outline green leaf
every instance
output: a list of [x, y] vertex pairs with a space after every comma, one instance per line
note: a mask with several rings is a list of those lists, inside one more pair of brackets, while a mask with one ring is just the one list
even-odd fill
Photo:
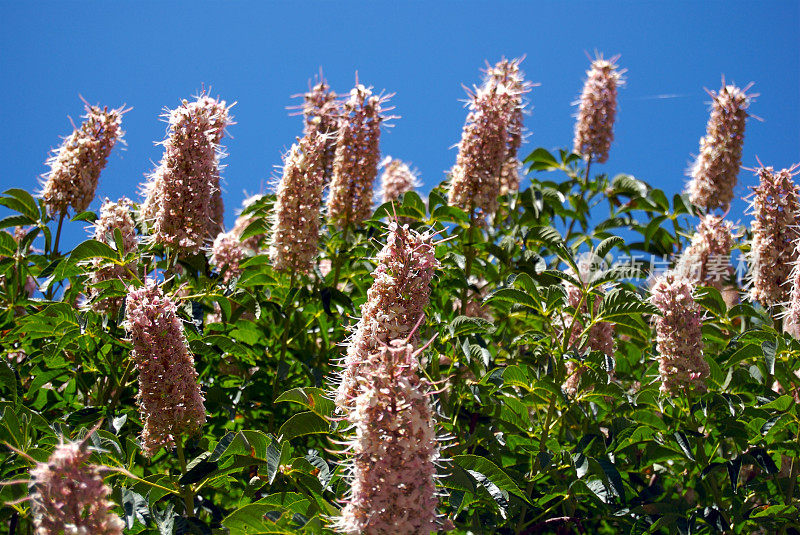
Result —
[[561, 168], [561, 164], [556, 159], [550, 152], [543, 148], [537, 148], [532, 153], [527, 156], [523, 162], [524, 163], [530, 163], [529, 170], [552, 170]]
[[35, 199], [26, 191], [21, 189], [13, 188], [3, 192], [8, 197], [0, 197], [0, 205], [3, 205], [29, 217], [35, 221], [39, 219], [40, 215]]
[[314, 412], [309, 411], [296, 414], [289, 418], [280, 428], [278, 435], [284, 441], [288, 441], [298, 436], [302, 436], [312, 434], [327, 433], [330, 429], [330, 424], [325, 418]]
[[326, 392], [320, 388], [308, 387], [302, 388], [295, 388], [280, 395], [275, 401], [275, 403], [284, 402], [293, 402], [298, 403], [315, 413], [321, 416], [326, 417], [331, 415], [335, 409], [335, 405]]
[[10, 396], [16, 406], [17, 400], [17, 382], [16, 375], [13, 369], [6, 359], [6, 355], [0, 355], [0, 385], [6, 388], [10, 392], [11, 396]]
[[74, 216], [70, 221], [73, 222], [86, 221], [92, 223], [97, 220], [97, 214], [91, 211], [84, 211]]
[[634, 314], [658, 314], [658, 309], [653, 305], [645, 301], [636, 293], [620, 288], [613, 288], [604, 297], [598, 315], [598, 320], [613, 320], [618, 317], [623, 316], [628, 316]]
[[688, 438], [682, 431], [678, 431], [673, 434], [679, 447], [686, 457], [691, 460], [695, 461]]
[[502, 288], [492, 293], [486, 300], [488, 302], [498, 301], [511, 303], [536, 309], [538, 308], [538, 303], [530, 295], [523, 291], [513, 288]]
[[495, 331], [493, 323], [482, 318], [463, 316], [458, 316], [450, 322], [449, 327], [452, 336], [459, 336], [465, 334], [487, 333]]
[[759, 408], [766, 410], [775, 410], [781, 412], [786, 411], [794, 402], [793, 398], [788, 395], [783, 395]]
[[91, 258], [103, 258], [111, 260], [119, 260], [118, 253], [107, 244], [94, 239], [90, 239], [83, 242], [76, 246], [71, 252], [69, 257], [71, 262], [77, 262]]
[[630, 175], [624, 174], [618, 174], [612, 179], [611, 186], [612, 189], [615, 193], [622, 194], [633, 197], [646, 197], [649, 187], [646, 183], [639, 180]]
[[775, 362], [777, 347], [777, 342], [773, 340], [767, 340], [762, 342], [761, 346], [765, 360], [767, 371], [770, 375], [774, 375], [775, 369]]
[[457, 455], [452, 458], [454, 463], [466, 470], [480, 473], [484, 475], [494, 484], [499, 488], [517, 496], [523, 500], [528, 501], [527, 497], [507, 474], [488, 459], [475, 455]]
[[623, 238], [619, 236], [610, 236], [602, 241], [595, 250], [595, 255], [601, 258], [605, 258], [608, 253], [614, 248], [624, 244]]
[[274, 522], [275, 515], [266, 516], [273, 511], [281, 516], [287, 513], [291, 515], [297, 514], [310, 516], [309, 511], [310, 501], [299, 493], [285, 492], [271, 495], [237, 509], [222, 520], [222, 525], [230, 530], [230, 535], [288, 534], [297, 532], [287, 527], [283, 527], [279, 525], [280, 520]]

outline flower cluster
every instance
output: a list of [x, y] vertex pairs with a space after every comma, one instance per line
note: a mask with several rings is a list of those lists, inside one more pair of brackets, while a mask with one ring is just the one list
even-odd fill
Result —
[[350, 474], [352, 478], [350, 496], [335, 526], [340, 532], [355, 535], [407, 535], [428, 534], [440, 529], [436, 516], [437, 498], [435, 480], [436, 470], [435, 463], [439, 457], [429, 385], [419, 377], [419, 361], [412, 345], [403, 340], [394, 340], [370, 353], [363, 363], [359, 380], [360, 390], [349, 418], [355, 429], [355, 435], [352, 441]]
[[122, 535], [125, 523], [111, 511], [113, 505], [107, 498], [111, 493], [111, 489], [104, 483], [98, 467], [87, 463], [91, 455], [84, 442], [67, 442], [57, 446], [47, 461], [38, 463], [31, 471], [31, 476], [35, 489], [32, 498], [35, 531], [36, 535], [84, 534], [89, 535]]
[[525, 107], [524, 94], [530, 91], [531, 84], [524, 79], [524, 74], [520, 68], [521, 59], [503, 59], [487, 70], [484, 87], [496, 87], [500, 85], [504, 86], [508, 92], [509, 103], [508, 110], [506, 155], [500, 171], [500, 195], [518, 191], [520, 180], [520, 170], [521, 164], [516, 156], [523, 139], [523, 120]]
[[430, 285], [434, 272], [438, 266], [430, 236], [392, 222], [389, 226], [389, 233], [386, 244], [377, 256], [378, 265], [372, 274], [374, 281], [367, 294], [367, 300], [361, 308], [362, 316], [348, 345], [339, 387], [336, 396], [336, 404], [344, 410], [350, 406], [359, 392], [358, 378], [361, 374], [360, 367], [369, 355], [392, 340], [407, 337], [422, 316], [430, 295]]
[[222, 203], [219, 191], [220, 170], [218, 161], [221, 156], [219, 144], [226, 126], [230, 124], [229, 109], [224, 102], [202, 95], [193, 102], [183, 101], [181, 106], [168, 113], [169, 137], [163, 142], [164, 153], [160, 164], [144, 188], [146, 199], [142, 207], [143, 216], [152, 223], [154, 241], [187, 253], [198, 253], [205, 240], [216, 235], [222, 223]]
[[413, 190], [421, 185], [415, 172], [411, 170], [408, 165], [400, 160], [387, 157], [381, 164], [383, 171], [381, 178], [381, 198], [383, 203], [394, 201], [398, 200], [402, 194]]
[[151, 457], [163, 446], [172, 446], [183, 435], [192, 435], [200, 431], [206, 420], [203, 395], [197, 382], [198, 376], [182, 330], [181, 322], [176, 313], [177, 307], [174, 301], [164, 295], [156, 282], [148, 278], [144, 287], [130, 290], [127, 299], [127, 326], [133, 345], [132, 354], [139, 372], [139, 390], [137, 398], [144, 427], [141, 438], [144, 451]]
[[122, 139], [124, 133], [121, 129], [122, 115], [127, 111], [122, 108], [110, 110], [96, 106], [87, 106], [83, 123], [69, 135], [47, 161], [50, 171], [42, 176], [45, 181], [41, 195], [51, 215], [64, 214], [70, 206], [76, 214], [85, 211], [93, 199], [100, 175], [115, 144]]
[[709, 376], [710, 368], [703, 356], [703, 351], [701, 311], [692, 294], [693, 288], [691, 281], [673, 272], [669, 272], [656, 279], [651, 291], [651, 302], [663, 315], [654, 317], [660, 365], [659, 369], [662, 383], [661, 390], [674, 395], [686, 390], [705, 391], [705, 379]]
[[[735, 240], [732, 233], [733, 225], [722, 217], [711, 214], [703, 215], [690, 244], [678, 259], [675, 268], [676, 273], [688, 279], [694, 284], [700, 284], [714, 287], [721, 291], [727, 284], [726, 277], [720, 275], [720, 271], [731, 274], [734, 270], [729, 261], [733, 245]], [[712, 264], [720, 259], [728, 263], [724, 266], [716, 266]]]
[[[122, 254], [128, 254], [136, 248], [138, 240], [136, 234], [135, 224], [131, 213], [132, 201], [122, 196], [116, 203], [106, 200], [101, 208], [100, 215], [92, 227], [94, 239], [115, 246], [115, 229], [119, 229], [122, 240]], [[126, 280], [131, 278], [130, 271], [135, 270], [135, 263], [124, 266], [114, 264], [101, 267], [101, 259], [93, 259], [94, 269], [90, 276], [90, 297], [95, 297], [101, 292], [95, 285], [108, 281], [117, 279]], [[98, 312], [113, 315], [121, 307], [123, 296], [96, 300], [92, 302], [92, 309]]]
[[755, 216], [751, 225], [752, 239], [749, 262], [751, 282], [750, 295], [752, 300], [760, 302], [765, 305], [773, 305], [788, 301], [791, 289], [786, 283], [790, 278], [796, 254], [795, 250], [796, 228], [800, 206], [800, 190], [793, 180], [794, 167], [776, 172], [772, 167], [763, 167], [757, 170], [759, 185], [753, 188], [750, 211]]
[[692, 203], [710, 210], [716, 208], [726, 209], [734, 196], [734, 189], [740, 169], [746, 119], [748, 116], [747, 109], [753, 96], [745, 94], [748, 88], [742, 89], [732, 85], [723, 85], [719, 93], [709, 92], [713, 100], [710, 117], [706, 129], [707, 133], [700, 141], [700, 152], [690, 171], [691, 179], [687, 188]]
[[344, 104], [344, 113], [339, 125], [330, 191], [327, 206], [329, 222], [340, 228], [359, 223], [370, 215], [373, 193], [373, 184], [378, 172], [380, 157], [379, 141], [381, 124], [386, 118], [381, 115], [387, 97], [373, 96], [371, 90], [359, 84], [351, 90], [350, 97]]
[[233, 231], [225, 233], [219, 233], [212, 244], [210, 263], [218, 269], [222, 274], [221, 280], [225, 284], [241, 274], [240, 262], [246, 257], [246, 251], [239, 239], [238, 235]]
[[470, 95], [469, 107], [470, 111], [463, 128], [456, 163], [451, 172], [449, 202], [471, 213], [476, 209], [482, 218], [497, 211], [497, 199], [501, 185], [500, 181], [501, 171], [509, 153], [509, 132], [514, 130], [512, 123], [517, 107], [518, 89], [503, 82], [485, 84]]
[[317, 253], [320, 228], [320, 211], [324, 186], [326, 141], [324, 136], [314, 133], [304, 135], [298, 143], [294, 144], [285, 158], [282, 177], [277, 189], [277, 194], [274, 209], [274, 219], [269, 250], [269, 254], [274, 270], [305, 273], [311, 268], [313, 260]]
[[606, 60], [600, 57], [592, 61], [580, 99], [574, 138], [574, 152], [599, 163], [603, 163], [607, 161], [611, 144], [614, 136], [613, 129], [616, 116], [617, 102], [617, 89], [623, 82], [622, 75], [624, 71], [618, 70], [616, 63], [617, 57]]
[[304, 135], [312, 137], [318, 134], [324, 136], [325, 146], [321, 156], [324, 173], [324, 185], [329, 183], [333, 173], [333, 163], [335, 158], [336, 144], [336, 136], [341, 113], [340, 105], [336, 98], [336, 93], [332, 91], [324, 79], [303, 95], [305, 101], [302, 107], [305, 122]]

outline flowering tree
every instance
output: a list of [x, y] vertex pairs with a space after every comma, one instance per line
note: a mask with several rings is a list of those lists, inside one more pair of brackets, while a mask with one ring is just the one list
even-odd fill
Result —
[[[471, 91], [458, 153], [449, 176], [422, 197], [412, 165], [381, 156], [380, 133], [388, 117], [387, 97], [359, 84], [342, 100], [323, 80], [304, 95], [298, 141], [287, 152], [277, 192], [247, 199], [232, 230], [224, 231], [219, 183], [222, 134], [232, 123], [226, 102], [203, 95], [170, 111], [163, 157], [138, 199], [105, 200], [98, 215], [87, 210], [107, 159], [120, 139], [124, 111], [89, 106], [86, 119], [52, 156], [41, 193], [10, 188], [0, 199], [9, 212], [0, 230], [0, 522], [9, 534], [182, 533], [248, 535], [274, 533], [420, 534], [437, 533], [800, 533], [800, 284], [795, 167], [755, 169], [751, 221], [739, 227], [725, 218], [741, 168], [742, 143], [752, 95], [728, 83], [714, 93], [711, 113], [686, 193], [665, 192], [627, 174], [597, 173], [612, 148], [618, 93], [623, 81], [617, 60], [593, 60], [579, 103], [572, 150], [521, 152], [530, 88], [518, 60], [500, 60]], [[89, 238], [70, 251], [58, 250], [62, 226], [90, 223]]]

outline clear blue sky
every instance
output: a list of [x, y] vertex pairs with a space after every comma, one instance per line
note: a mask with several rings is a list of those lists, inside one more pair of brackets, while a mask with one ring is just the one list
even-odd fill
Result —
[[[575, 111], [571, 104], [580, 93], [588, 61], [585, 53], [621, 54], [620, 65], [628, 70], [626, 87], [620, 91], [616, 137], [608, 163], [594, 168], [611, 173], [628, 172], [670, 192], [682, 191], [687, 166], [705, 129], [709, 99], [703, 88], [719, 89], [721, 76], [740, 85], [755, 81], [754, 92], [761, 93], [750, 110], [764, 121], [748, 121], [743, 164], [754, 167], [757, 155], [765, 164], [781, 168], [800, 161], [800, 5], [797, 1], [735, 2], [328, 2], [0, 2], [0, 73], [4, 82], [0, 118], [0, 187], [34, 188], [48, 152], [70, 131], [69, 115], [76, 119], [83, 112], [79, 94], [92, 103], [133, 106], [123, 122], [128, 148], [114, 151], [102, 176], [93, 209], [99, 208], [102, 197], [137, 196], [139, 185], [159, 160], [165, 129], [159, 113], [205, 86], [229, 102], [238, 101], [233, 111], [237, 124], [229, 128], [224, 186], [228, 228], [244, 195], [270, 187], [282, 154], [301, 132], [301, 117], [290, 117], [285, 107], [298, 103], [289, 96], [303, 91], [320, 66], [336, 91], [345, 92], [352, 86], [356, 69], [362, 82], [396, 94], [392, 102], [401, 118], [382, 136], [382, 152], [409, 161], [419, 169], [426, 192], [452, 166], [465, 115], [462, 84], [478, 84], [484, 61], [527, 55], [523, 66], [529, 80], [542, 84], [529, 94], [534, 108], [525, 125], [532, 131], [523, 154], [538, 146], [553, 148], [571, 146]], [[67, 245], [85, 237], [83, 224], [72, 223], [66, 232]], [[743, 195], [755, 177], [743, 170], [737, 192]], [[734, 203], [732, 219], [742, 218], [743, 202]]]

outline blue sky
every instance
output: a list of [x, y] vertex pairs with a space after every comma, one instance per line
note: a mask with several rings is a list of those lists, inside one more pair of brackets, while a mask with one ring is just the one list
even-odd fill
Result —
[[[757, 156], [767, 165], [784, 168], [800, 160], [800, 3], [793, 1], [739, 2], [284, 2], [194, 2], [0, 2], [0, 74], [4, 80], [0, 119], [0, 187], [34, 188], [48, 153], [71, 130], [68, 115], [76, 120], [83, 110], [79, 94], [92, 103], [134, 107], [124, 118], [127, 150], [115, 150], [102, 176], [93, 209], [99, 209], [101, 198], [125, 195], [138, 199], [138, 187], [160, 158], [165, 126], [158, 115], [205, 87], [229, 102], [238, 101], [233, 110], [237, 124], [229, 128], [224, 186], [228, 228], [245, 194], [270, 189], [283, 153], [301, 132], [302, 118], [288, 115], [287, 107], [299, 102], [289, 96], [302, 92], [321, 67], [335, 90], [344, 93], [353, 85], [356, 70], [362, 83], [396, 94], [392, 101], [400, 118], [382, 137], [382, 152], [411, 162], [420, 172], [425, 192], [441, 180], [456, 158], [455, 148], [465, 116], [463, 86], [479, 83], [484, 61], [526, 55], [523, 67], [529, 80], [542, 84], [529, 94], [533, 109], [525, 124], [531, 130], [523, 155], [539, 145], [549, 149], [571, 146], [575, 111], [572, 104], [580, 92], [588, 63], [586, 53], [621, 54], [620, 65], [628, 70], [626, 87], [620, 91], [616, 137], [608, 163], [593, 169], [609, 173], [628, 172], [670, 193], [682, 191], [687, 166], [705, 129], [709, 100], [703, 88], [718, 89], [722, 75], [739, 85], [756, 82], [752, 91], [760, 94], [750, 110], [764, 121], [749, 120], [742, 163], [754, 167]], [[67, 246], [86, 237], [82, 223], [72, 223], [65, 232]], [[737, 192], [743, 196], [755, 180], [751, 173], [742, 171]], [[746, 221], [741, 200], [733, 205], [732, 219]]]

